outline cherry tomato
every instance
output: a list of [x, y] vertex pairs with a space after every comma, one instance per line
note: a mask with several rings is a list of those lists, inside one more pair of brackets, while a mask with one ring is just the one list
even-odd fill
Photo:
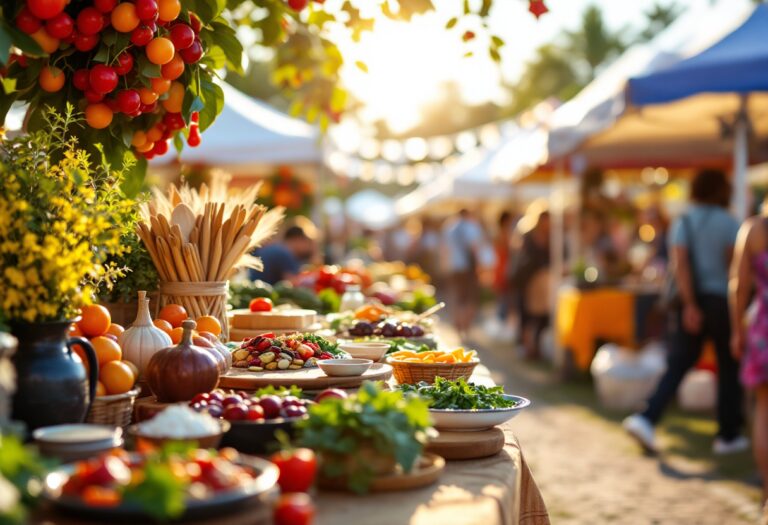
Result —
[[104, 103], [89, 104], [85, 110], [85, 115], [86, 121], [91, 128], [100, 129], [105, 128], [111, 124], [113, 117], [113, 111]]
[[173, 44], [169, 39], [162, 37], [157, 37], [148, 43], [145, 50], [147, 57], [152, 64], [163, 65], [169, 63], [174, 58], [175, 50]]
[[132, 31], [130, 39], [134, 45], [142, 47], [148, 44], [153, 38], [154, 34], [154, 30], [151, 26], [145, 25], [140, 25]]
[[141, 23], [136, 11], [135, 5], [129, 2], [123, 2], [116, 6], [111, 13], [111, 22], [115, 30], [126, 33], [131, 32]]
[[89, 87], [89, 71], [84, 68], [75, 71], [72, 77], [72, 82], [75, 88], [81, 91], [86, 91]]
[[86, 35], [94, 35], [100, 32], [103, 28], [103, 14], [93, 7], [86, 7], [77, 15], [77, 27], [79, 34]]
[[278, 482], [283, 492], [307, 492], [314, 482], [317, 470], [317, 460], [315, 454], [311, 449], [303, 448], [299, 448], [289, 451], [282, 451], [274, 454], [269, 458], [278, 468], [280, 472]]
[[134, 59], [132, 55], [128, 52], [124, 52], [117, 56], [117, 63], [113, 66], [116, 73], [121, 76], [128, 74], [133, 68], [134, 63]]
[[160, 77], [150, 78], [151, 90], [160, 95], [166, 93], [170, 88], [171, 84], [170, 80]]
[[267, 311], [271, 311], [273, 307], [273, 303], [271, 299], [263, 297], [258, 297], [251, 300], [249, 304], [249, 310], [253, 312]]
[[61, 90], [65, 83], [66, 77], [63, 71], [57, 67], [47, 66], [41, 70], [39, 78], [39, 86], [45, 91], [51, 93]]
[[161, 102], [166, 111], [173, 112], [181, 112], [182, 108], [185, 91], [184, 85], [179, 82], [172, 82], [171, 86], [168, 92], [166, 99]]
[[83, 35], [78, 33], [74, 40], [74, 46], [80, 51], [84, 52], [92, 50], [99, 42], [100, 38], [98, 34], [90, 35]]
[[180, 50], [179, 53], [181, 57], [186, 64], [192, 64], [198, 62], [202, 58], [203, 54], [203, 48], [200, 39], [195, 39], [193, 43], [188, 48]]
[[161, 139], [155, 143], [153, 149], [151, 150], [153, 154], [161, 156], [168, 152], [169, 146], [167, 141]]
[[163, 121], [167, 128], [168, 129], [173, 131], [182, 129], [185, 127], [185, 123], [180, 113], [167, 112], [163, 117]]
[[169, 36], [174, 45], [177, 50], [185, 49], [191, 46], [195, 40], [195, 33], [190, 26], [182, 23], [178, 23], [171, 28]]
[[38, 18], [46, 20], [54, 17], [62, 12], [67, 4], [67, 0], [27, 0], [27, 6], [32, 14]]
[[72, 18], [68, 14], [63, 12], [50, 19], [46, 23], [46, 31], [53, 37], [61, 39], [67, 39], [72, 35], [75, 24]]
[[39, 18], [33, 15], [30, 10], [25, 7], [18, 14], [15, 21], [18, 28], [25, 33], [32, 34], [41, 29], [42, 23]]
[[142, 21], [155, 21], [158, 16], [158, 3], [154, 0], [136, 0], [135, 4], [136, 6], [136, 13]]
[[118, 76], [113, 67], [102, 64], [97, 64], [90, 70], [89, 79], [91, 89], [96, 92], [105, 94], [113, 91], [117, 87], [118, 81]]
[[180, 0], [158, 0], [158, 11], [159, 9], [158, 19], [163, 22], [169, 22], [176, 19], [179, 15], [181, 11], [181, 5]]
[[84, 93], [85, 97], [88, 102], [93, 103], [101, 102], [104, 98], [104, 94], [96, 92], [89, 88]]
[[138, 90], [142, 104], [151, 104], [157, 101], [158, 97], [158, 94], [148, 88], [143, 87]]
[[182, 57], [177, 53], [176, 53], [171, 61], [161, 67], [161, 75], [164, 79], [169, 80], [175, 80], [183, 74], [185, 67], [185, 63]]
[[157, 101], [155, 101], [150, 104], [146, 104], [142, 103], [140, 110], [142, 114], [146, 114], [154, 112], [158, 106], [158, 105]]
[[198, 126], [194, 126], [190, 128], [190, 132], [187, 140], [187, 144], [191, 147], [198, 147], [201, 143], [201, 137]]
[[138, 90], [133, 89], [125, 89], [117, 93], [116, 100], [119, 111], [126, 114], [131, 114], [139, 110], [141, 105], [141, 101]]
[[102, 13], [106, 14], [110, 13], [118, 4], [117, 0], [94, 0], [93, 4], [96, 9]]
[[190, 21], [190, 25], [193, 30], [198, 35], [202, 28], [202, 24], [200, 19], [194, 13], [190, 13], [189, 15]]
[[279, 499], [274, 511], [274, 525], [312, 525], [315, 514], [315, 508], [308, 494], [298, 493], [292, 494], [283, 494]]

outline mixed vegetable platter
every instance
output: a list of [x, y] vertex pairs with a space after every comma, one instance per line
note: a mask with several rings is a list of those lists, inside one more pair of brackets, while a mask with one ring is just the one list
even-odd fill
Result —
[[297, 334], [276, 336], [270, 332], [257, 337], [245, 339], [233, 353], [233, 367], [244, 368], [254, 372], [261, 372], [267, 370], [295, 370], [317, 366], [317, 360], [345, 358], [349, 355], [339, 349], [339, 345], [324, 338], [313, 334]]

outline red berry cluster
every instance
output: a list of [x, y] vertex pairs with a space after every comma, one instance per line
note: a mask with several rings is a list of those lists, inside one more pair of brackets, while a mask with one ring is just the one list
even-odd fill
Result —
[[[94, 129], [108, 128], [119, 113], [132, 124], [133, 134], [131, 143], [135, 151], [148, 158], [168, 152], [170, 138], [189, 126], [187, 141], [190, 146], [198, 146], [201, 141], [197, 113], [192, 113], [187, 123], [181, 114], [186, 89], [181, 78], [187, 67], [200, 61], [205, 51], [199, 36], [203, 24], [193, 13], [181, 20], [182, 6], [180, 0], [92, 0], [90, 4], [82, 2], [68, 4], [68, 0], [26, 0], [26, 4], [16, 16], [15, 23], [20, 30], [30, 35], [50, 57], [40, 71], [38, 82], [42, 90], [52, 93], [62, 90], [68, 80], [81, 94], [87, 124]], [[151, 71], [139, 70], [139, 61], [153, 65]], [[15, 60], [24, 67], [27, 57], [17, 56]], [[110, 37], [109, 46], [105, 40], [107, 33]]]

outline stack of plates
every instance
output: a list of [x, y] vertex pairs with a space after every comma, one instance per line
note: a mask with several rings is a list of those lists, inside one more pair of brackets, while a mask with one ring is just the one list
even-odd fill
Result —
[[75, 461], [88, 458], [113, 449], [123, 445], [122, 428], [103, 425], [87, 424], [68, 424], [40, 428], [34, 431], [33, 436], [40, 451], [43, 455], [55, 457], [65, 462]]

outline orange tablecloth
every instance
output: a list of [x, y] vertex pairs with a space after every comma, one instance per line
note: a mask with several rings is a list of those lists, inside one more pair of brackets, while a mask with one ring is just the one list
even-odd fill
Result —
[[635, 324], [634, 317], [634, 296], [632, 292], [615, 289], [580, 290], [575, 288], [562, 288], [558, 293], [555, 327], [558, 344], [570, 350], [573, 354], [575, 364], [582, 370], [587, 370], [595, 353], [595, 344], [598, 339], [609, 340], [621, 345], [632, 346], [634, 342]]

